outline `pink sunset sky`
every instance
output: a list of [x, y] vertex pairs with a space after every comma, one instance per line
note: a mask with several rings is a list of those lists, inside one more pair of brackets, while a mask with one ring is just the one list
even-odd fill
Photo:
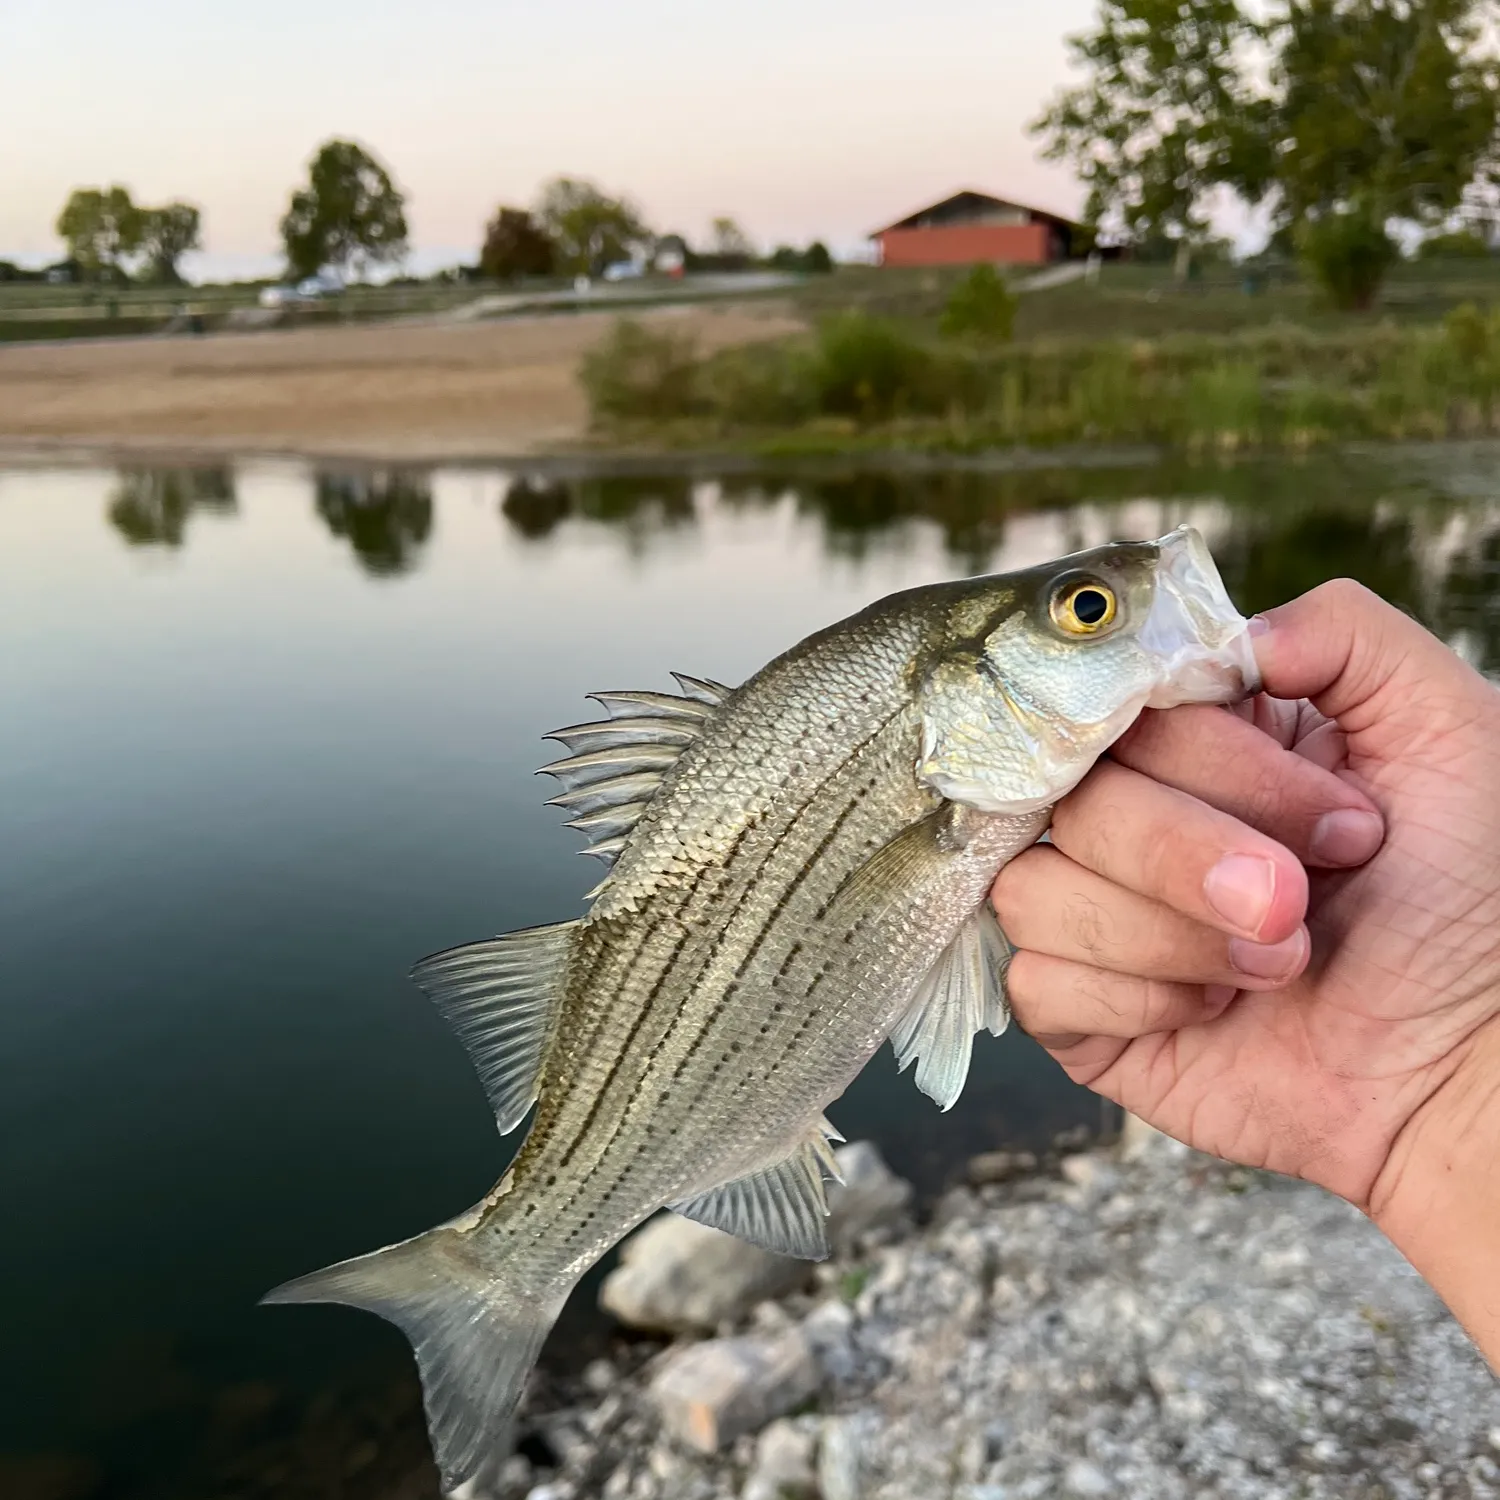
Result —
[[840, 253], [856, 252], [868, 231], [956, 188], [970, 185], [1068, 214], [1082, 197], [1068, 170], [1041, 161], [1024, 127], [1068, 76], [1064, 37], [1089, 24], [1095, 0], [771, 0], [738, 7], [689, 0], [403, 0], [378, 6], [351, 0], [269, 0], [231, 7], [214, 0], [73, 0], [68, 6], [1, 0], [0, 138], [8, 142], [0, 198], [0, 255], [48, 259], [61, 251], [51, 228], [71, 187], [122, 182], [142, 202], [186, 198], [203, 208], [206, 243], [198, 274], [242, 274], [276, 267], [276, 224], [313, 148], [332, 134], [357, 138], [380, 155], [407, 194], [414, 266], [422, 269], [473, 257], [483, 223], [498, 202], [528, 204], [545, 178], [565, 171], [632, 197], [655, 228], [702, 236], [714, 215], [733, 214], [759, 244], [824, 238]]

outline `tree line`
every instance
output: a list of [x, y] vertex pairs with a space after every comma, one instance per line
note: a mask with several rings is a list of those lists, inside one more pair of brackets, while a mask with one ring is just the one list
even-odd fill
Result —
[[1084, 81], [1061, 92], [1033, 125], [1049, 158], [1070, 162], [1088, 191], [1086, 220], [1105, 239], [1167, 248], [1184, 271], [1194, 252], [1211, 238], [1210, 211], [1227, 196], [1269, 216], [1272, 250], [1301, 257], [1339, 306], [1368, 307], [1397, 257], [1403, 227], [1445, 249], [1485, 250], [1500, 220], [1500, 69], [1493, 45], [1500, 6], [1490, 0], [1102, 0], [1094, 28], [1068, 42]]
[[[657, 235], [629, 198], [610, 194], [589, 181], [563, 176], [548, 182], [531, 208], [501, 204], [486, 225], [474, 274], [508, 281], [529, 276], [599, 275], [611, 264], [625, 260], [656, 261], [671, 256], [685, 268], [741, 269], [758, 261], [753, 245], [733, 218], [715, 219], [709, 246], [695, 250], [681, 234]], [[337, 138], [322, 144], [311, 160], [306, 181], [295, 189], [278, 227], [288, 274], [301, 279], [327, 268], [354, 275], [403, 260], [408, 250], [406, 199], [387, 168], [363, 145]], [[156, 208], [135, 205], [126, 187], [75, 189], [55, 223], [76, 276], [89, 281], [180, 284], [182, 256], [201, 247], [201, 215], [197, 207], [180, 201]], [[768, 262], [781, 269], [829, 270], [833, 263], [825, 246], [816, 241], [805, 249], [778, 247]]]

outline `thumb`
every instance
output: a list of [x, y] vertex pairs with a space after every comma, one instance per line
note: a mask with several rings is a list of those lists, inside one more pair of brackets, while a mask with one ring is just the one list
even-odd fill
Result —
[[1265, 692], [1279, 699], [1307, 699], [1352, 737], [1368, 736], [1377, 729], [1413, 729], [1434, 712], [1446, 719], [1456, 697], [1468, 698], [1478, 690], [1477, 702], [1500, 701], [1485, 679], [1422, 626], [1356, 582], [1340, 578], [1255, 618], [1250, 627]]

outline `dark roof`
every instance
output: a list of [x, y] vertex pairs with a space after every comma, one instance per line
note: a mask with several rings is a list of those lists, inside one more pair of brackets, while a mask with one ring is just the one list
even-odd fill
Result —
[[1055, 213], [966, 188], [921, 208], [901, 219], [871, 233], [872, 238], [889, 230], [918, 227], [918, 221], [945, 210], [954, 210], [960, 213], [965, 209], [998, 208], [1018, 209], [1029, 215], [1033, 220], [1050, 223], [1066, 228], [1078, 228], [1077, 222]]

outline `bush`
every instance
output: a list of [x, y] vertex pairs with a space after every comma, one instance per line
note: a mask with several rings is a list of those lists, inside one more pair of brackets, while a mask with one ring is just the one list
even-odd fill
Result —
[[977, 264], [952, 292], [940, 322], [941, 333], [949, 337], [969, 337], [995, 342], [1006, 342], [1012, 337], [1017, 307], [1015, 296], [992, 264]]
[[1432, 235], [1422, 241], [1417, 252], [1421, 259], [1458, 258], [1488, 258], [1491, 254], [1491, 247], [1483, 235], [1474, 229], [1465, 229], [1447, 233]]
[[649, 330], [634, 320], [619, 319], [607, 337], [583, 358], [578, 375], [596, 418], [663, 421], [688, 416], [701, 409], [700, 366], [692, 339], [683, 336]]
[[848, 312], [826, 320], [820, 330], [812, 369], [818, 409], [826, 414], [852, 417], [864, 422], [885, 420], [902, 413], [933, 409], [932, 391], [933, 359], [928, 351], [895, 322], [858, 312]]
[[1338, 309], [1349, 311], [1364, 311], [1371, 307], [1389, 269], [1399, 257], [1398, 249], [1378, 217], [1358, 209], [1329, 213], [1302, 226], [1299, 237], [1301, 253], [1315, 279]]

